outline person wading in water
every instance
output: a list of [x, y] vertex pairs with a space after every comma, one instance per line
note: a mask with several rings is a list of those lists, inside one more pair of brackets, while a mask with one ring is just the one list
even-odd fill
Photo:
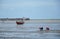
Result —
[[42, 32], [43, 28], [43, 27], [39, 27], [39, 28]]
[[49, 27], [46, 27], [46, 30], [50, 30]]

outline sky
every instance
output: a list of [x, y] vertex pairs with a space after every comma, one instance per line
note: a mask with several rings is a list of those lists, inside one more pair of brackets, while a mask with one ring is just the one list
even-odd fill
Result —
[[20, 18], [25, 17], [33, 19], [60, 19], [60, 3], [59, 5], [60, 1], [60, 0], [0, 0], [0, 18]]

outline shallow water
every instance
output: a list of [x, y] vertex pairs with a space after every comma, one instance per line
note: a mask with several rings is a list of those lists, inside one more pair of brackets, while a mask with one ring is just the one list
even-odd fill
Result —
[[[16, 21], [3, 21], [5, 22], [1, 21], [0, 22], [0, 39], [60, 39], [60, 22], [55, 22], [57, 23], [53, 22], [54, 23], [50, 22], [37, 22], [31, 21], [33, 22], [25, 21], [26, 22], [22, 25], [18, 25], [17, 26]], [[47, 26], [51, 29], [49, 30], [59, 30], [59, 32], [55, 31], [56, 32], [52, 31], [52, 32], [47, 31], [49, 32], [45, 32], [41, 31], [40, 33], [39, 28], [39, 27], [43, 26], [44, 30], [47, 30], [45, 29]], [[37, 20], [36, 19], [36, 21], [37, 21]]]

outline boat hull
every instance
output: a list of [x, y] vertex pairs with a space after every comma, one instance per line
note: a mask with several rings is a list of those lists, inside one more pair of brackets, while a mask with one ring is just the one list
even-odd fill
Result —
[[24, 22], [16, 22], [16, 24], [24, 24]]

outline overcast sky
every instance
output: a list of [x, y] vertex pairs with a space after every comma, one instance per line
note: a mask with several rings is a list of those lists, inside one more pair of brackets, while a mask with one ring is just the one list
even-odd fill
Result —
[[60, 0], [0, 0], [0, 18], [17, 18], [26, 17], [34, 19], [60, 19], [60, 3], [59, 5], [60, 1]]

